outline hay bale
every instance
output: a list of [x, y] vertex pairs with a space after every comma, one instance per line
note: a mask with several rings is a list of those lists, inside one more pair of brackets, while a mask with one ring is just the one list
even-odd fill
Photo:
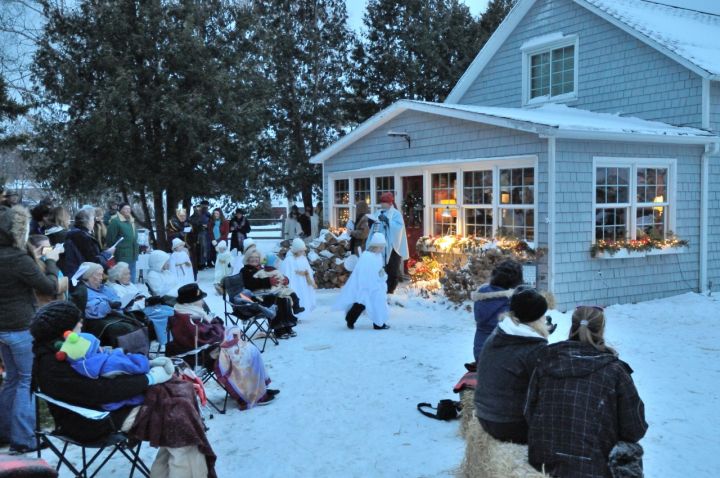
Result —
[[550, 476], [536, 470], [528, 463], [527, 446], [510, 443], [501, 442], [493, 438], [483, 430], [478, 420], [474, 416], [474, 407], [466, 409], [466, 396], [463, 396], [463, 418], [469, 411], [470, 418], [464, 426], [461, 421], [461, 433], [463, 433], [462, 427], [465, 426], [464, 436], [466, 441], [466, 452], [458, 475], [465, 478], [548, 478]]
[[460, 424], [460, 436], [466, 439], [471, 419], [476, 421], [474, 414], [474, 390], [466, 389], [460, 392], [460, 395], [462, 407], [462, 412]]

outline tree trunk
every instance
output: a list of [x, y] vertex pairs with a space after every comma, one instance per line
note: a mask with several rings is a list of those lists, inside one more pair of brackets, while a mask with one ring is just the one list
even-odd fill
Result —
[[304, 208], [313, 207], [312, 186], [310, 185], [303, 185], [302, 187], [301, 194]]
[[180, 201], [180, 196], [174, 191], [169, 191], [168, 189], [167, 196], [167, 203], [168, 217], [172, 217], [177, 208], [178, 204]]
[[185, 210], [187, 214], [188, 218], [189, 218], [193, 211], [192, 208], [191, 197], [188, 195], [184, 195], [182, 199], [183, 207]]
[[143, 213], [145, 217], [145, 221], [142, 225], [148, 229], [149, 233], [149, 239], [151, 244], [157, 244], [156, 236], [152, 224], [151, 215], [147, 199], [147, 195], [144, 187], [140, 192], [140, 196]]
[[155, 224], [157, 232], [157, 249], [168, 250], [164, 219], [165, 213], [165, 208], [163, 202], [163, 190], [153, 192], [153, 198], [155, 218]]

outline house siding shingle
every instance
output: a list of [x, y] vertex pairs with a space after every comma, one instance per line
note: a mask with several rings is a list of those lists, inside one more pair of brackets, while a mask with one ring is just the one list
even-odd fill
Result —
[[570, 106], [593, 111], [615, 113], [666, 122], [673, 125], [701, 127], [702, 79], [693, 72], [591, 12], [569, 0], [538, 0], [503, 44], [458, 103], [510, 107], [522, 107], [522, 44], [529, 39], [556, 32], [578, 35], [579, 75], [577, 89], [578, 99], [565, 103]]

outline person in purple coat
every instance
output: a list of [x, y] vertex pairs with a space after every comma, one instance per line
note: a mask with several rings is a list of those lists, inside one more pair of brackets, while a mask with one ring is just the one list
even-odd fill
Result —
[[506, 260], [496, 265], [491, 274], [490, 281], [471, 294], [471, 298], [474, 302], [474, 313], [476, 324], [476, 330], [473, 350], [475, 361], [477, 362], [485, 342], [498, 324], [498, 316], [509, 311], [510, 297], [514, 294], [515, 288], [523, 283], [522, 265], [514, 260]]

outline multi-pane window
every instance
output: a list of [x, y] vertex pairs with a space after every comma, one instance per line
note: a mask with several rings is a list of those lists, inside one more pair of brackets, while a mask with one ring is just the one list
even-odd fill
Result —
[[376, 198], [375, 203], [380, 205], [380, 198], [384, 193], [389, 192], [395, 195], [394, 176], [381, 176], [375, 178], [376, 184]]
[[598, 165], [595, 170], [595, 240], [616, 241], [626, 239], [637, 239], [645, 236], [666, 237], [669, 227], [669, 210], [670, 206], [669, 189], [669, 167], [647, 167], [631, 164], [617, 165]]
[[575, 45], [567, 46], [531, 55], [529, 59], [529, 80], [530, 84], [529, 93], [529, 98], [546, 97], [552, 97], [575, 92], [574, 76], [575, 68]]
[[366, 202], [369, 205], [371, 201], [371, 197], [370, 178], [355, 178], [354, 181], [354, 203], [362, 201]]
[[489, 237], [493, 236], [493, 170], [484, 170], [482, 171], [472, 171], [464, 172], [463, 177], [463, 197], [465, 234], [469, 236]]
[[444, 172], [431, 175], [431, 191], [433, 222], [433, 235], [451, 235], [458, 234], [457, 225], [457, 176], [456, 172]]
[[501, 169], [499, 175], [500, 179], [499, 192], [499, 225], [503, 234], [528, 241], [534, 241], [534, 227], [535, 219], [534, 215], [535, 191], [535, 186], [534, 168], [515, 168], [513, 169]]
[[339, 179], [334, 181], [334, 194], [335, 216], [338, 225], [343, 226], [347, 223], [350, 218], [350, 204], [349, 179]]

